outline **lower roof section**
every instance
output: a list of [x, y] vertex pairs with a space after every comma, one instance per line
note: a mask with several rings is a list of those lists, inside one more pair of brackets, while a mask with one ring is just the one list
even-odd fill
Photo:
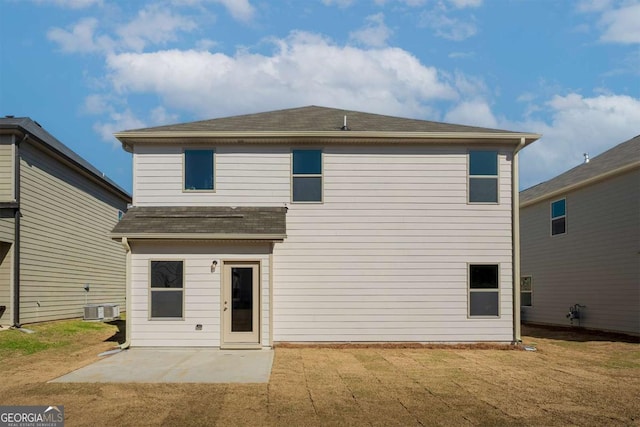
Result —
[[223, 207], [190, 206], [186, 207], [131, 207], [112, 231], [111, 238], [120, 239], [125, 237], [129, 239], [193, 239], [216, 240], [283, 240], [286, 236], [286, 207]]

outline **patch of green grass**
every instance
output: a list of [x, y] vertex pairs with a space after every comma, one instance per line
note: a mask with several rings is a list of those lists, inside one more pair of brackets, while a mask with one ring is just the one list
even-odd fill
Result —
[[614, 352], [610, 354], [608, 359], [602, 365], [607, 368], [620, 369], [627, 369], [640, 368], [640, 351], [635, 351], [633, 352]]
[[98, 334], [103, 334], [114, 330], [114, 326], [99, 322], [85, 322], [81, 320], [66, 320], [64, 321], [47, 322], [31, 325], [25, 325], [25, 328], [35, 332], [30, 334], [14, 329], [0, 333], [0, 359], [7, 357], [18, 355], [27, 355], [54, 348], [65, 347], [79, 340]]

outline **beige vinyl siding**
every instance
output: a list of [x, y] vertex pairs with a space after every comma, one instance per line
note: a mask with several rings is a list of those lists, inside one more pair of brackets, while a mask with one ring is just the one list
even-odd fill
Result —
[[[380, 146], [311, 147], [323, 149], [324, 200], [322, 204], [290, 204], [291, 147], [236, 147], [220, 146], [216, 148], [216, 193], [195, 194], [182, 192], [182, 161], [180, 148], [137, 147], [134, 159], [136, 181], [134, 198], [138, 206], [186, 205], [255, 206], [287, 206], [287, 238], [274, 249], [274, 292], [273, 333], [275, 341], [512, 341], [511, 150], [499, 150], [499, 205], [467, 204], [467, 151], [466, 147]], [[468, 318], [468, 263], [500, 263], [500, 319]]]
[[[274, 341], [512, 341], [511, 219], [510, 164], [505, 151], [499, 156], [500, 173], [500, 205], [471, 205], [467, 203], [467, 150], [462, 148], [402, 147], [325, 147], [324, 152], [324, 205], [290, 205], [287, 217], [287, 239], [274, 249]], [[500, 319], [468, 319], [467, 263], [500, 263]]]
[[[571, 324], [566, 317], [570, 306], [577, 304], [585, 305], [579, 324], [583, 327], [640, 334], [640, 169], [632, 171], [521, 209], [521, 234], [522, 274], [533, 276], [533, 307], [523, 307], [523, 321], [563, 325]], [[550, 236], [550, 202], [561, 197], [566, 197], [567, 234]]]
[[[118, 221], [118, 210], [126, 210], [126, 202], [101, 187], [65, 164], [30, 144], [20, 146], [21, 160], [21, 255], [20, 259], [21, 277], [21, 322], [26, 323], [82, 316], [85, 300], [89, 303], [118, 303], [124, 311], [125, 293], [125, 253], [121, 244], [110, 239], [109, 233]], [[91, 285], [88, 293], [83, 289], [85, 284]]]
[[15, 229], [14, 222], [15, 224], [14, 215], [14, 209], [0, 209], [0, 242], [7, 242], [12, 243], [14, 240], [14, 235]]
[[[134, 160], [135, 177], [134, 188], [134, 205], [139, 206], [201, 206], [205, 205], [240, 206], [280, 206], [289, 202], [290, 164], [290, 149], [284, 147], [274, 148], [215, 146], [209, 147], [215, 149], [215, 192], [183, 192], [183, 151], [181, 147], [145, 147], [135, 147]], [[207, 148], [199, 144], [198, 148]]]
[[[261, 283], [261, 325], [260, 338], [263, 346], [269, 346], [269, 318], [270, 314], [269, 297], [269, 254], [271, 250], [271, 243], [222, 243], [218, 244], [201, 242], [149, 242], [133, 241], [132, 246], [131, 276], [132, 290], [131, 311], [127, 319], [132, 322], [131, 346], [170, 346], [219, 347], [221, 334], [221, 275], [224, 261], [260, 261]], [[184, 260], [184, 319], [176, 320], [149, 320], [149, 280], [148, 276], [150, 260]], [[214, 273], [210, 270], [213, 259], [219, 261]], [[202, 325], [202, 330], [196, 330], [196, 324]]]
[[13, 179], [14, 171], [14, 151], [13, 136], [9, 135], [0, 135], [0, 202], [15, 201], [14, 190], [14, 183]]
[[13, 313], [12, 309], [13, 303], [13, 283], [12, 279], [13, 263], [13, 251], [11, 243], [0, 242], [0, 306], [5, 306], [6, 308], [5, 312], [0, 317], [0, 326], [9, 326], [13, 324]]

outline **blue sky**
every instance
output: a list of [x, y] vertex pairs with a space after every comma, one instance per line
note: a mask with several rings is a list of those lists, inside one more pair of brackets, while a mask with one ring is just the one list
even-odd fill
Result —
[[131, 189], [131, 160], [112, 136], [113, 131], [308, 105], [318, 105], [415, 118], [540, 133], [545, 136], [525, 150], [521, 157], [521, 189], [539, 183], [581, 163], [584, 151], [593, 156], [640, 133], [640, 0], [280, 0], [168, 0], [164, 1], [50, 0], [0, 0], [0, 115], [29, 116], [127, 190]]

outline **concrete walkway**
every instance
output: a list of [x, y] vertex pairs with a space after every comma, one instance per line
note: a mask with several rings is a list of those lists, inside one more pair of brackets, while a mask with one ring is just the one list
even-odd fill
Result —
[[274, 356], [273, 350], [228, 350], [193, 348], [133, 348], [108, 356], [92, 364], [51, 381], [51, 382], [98, 383], [261, 383], [268, 383]]

